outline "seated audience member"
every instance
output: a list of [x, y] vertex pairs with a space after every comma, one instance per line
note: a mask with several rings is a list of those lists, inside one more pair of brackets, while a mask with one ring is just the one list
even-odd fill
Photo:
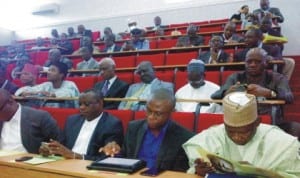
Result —
[[181, 145], [194, 135], [194, 134], [187, 130], [170, 119], [171, 114], [174, 109], [175, 103], [175, 99], [173, 93], [164, 88], [156, 89], [148, 98], [147, 101], [146, 119], [133, 121], [129, 123], [122, 148], [115, 142], [111, 142], [99, 150], [107, 155], [113, 156], [119, 153], [121, 157], [132, 158], [137, 158], [146, 161], [148, 168], [163, 170], [169, 170], [186, 172], [188, 166], [188, 162], [185, 154]]
[[152, 27], [147, 28], [147, 30], [154, 30], [163, 29], [167, 27], [168, 26], [162, 25], [162, 22], [161, 17], [157, 16], [156, 16], [153, 21], [154, 22], [154, 26]]
[[[293, 95], [289, 86], [287, 79], [283, 75], [276, 72], [272, 72], [267, 70], [267, 59], [268, 57], [266, 51], [260, 48], [251, 48], [247, 53], [245, 63], [245, 72], [238, 72], [233, 74], [228, 77], [224, 85], [216, 92], [211, 96], [214, 99], [221, 99], [229, 93], [237, 91], [243, 91], [254, 95], [259, 98], [276, 99], [284, 100], [287, 103], [292, 103], [294, 99]], [[271, 114], [272, 110], [271, 105], [259, 105], [258, 110], [258, 114]], [[277, 112], [275, 117], [274, 123], [279, 124], [282, 120], [282, 110], [277, 106]]]
[[0, 86], [1, 86], [0, 88], [3, 89], [7, 90], [10, 94], [14, 94], [18, 89], [18, 86], [17, 86], [9, 80], [7, 78], [6, 69], [6, 65], [0, 62]]
[[138, 28], [137, 21], [132, 19], [128, 19], [127, 22], [128, 29], [124, 32], [131, 32], [131, 30], [136, 29]]
[[[202, 61], [194, 59], [192, 59], [187, 66], [188, 78], [188, 84], [185, 85], [179, 89], [178, 90], [175, 95], [176, 99], [211, 99], [210, 96], [215, 92], [221, 88], [218, 85], [213, 83], [209, 81], [204, 80], [205, 76], [205, 65]], [[197, 104], [199, 103], [195, 102], [177, 102], [175, 107], [176, 111], [185, 112], [196, 112]], [[201, 108], [200, 112], [203, 113], [218, 113], [222, 112], [222, 110], [221, 106], [215, 103], [208, 103], [208, 106], [203, 105]]]
[[[141, 82], [130, 85], [130, 86], [126, 94], [125, 98], [138, 99], [147, 99], [150, 94], [156, 89], [161, 88], [165, 88], [169, 90], [170, 92], [174, 93], [173, 91], [174, 87], [172, 83], [162, 81], [156, 78], [154, 69], [152, 63], [149, 61], [142, 61], [137, 67], [135, 73], [139, 75]], [[145, 107], [143, 103], [136, 101], [122, 101], [119, 106], [119, 109], [144, 110], [145, 110]]]
[[45, 46], [43, 38], [39, 37], [36, 39], [36, 44], [34, 47], [33, 45], [31, 49], [34, 50], [41, 50], [46, 49], [46, 46]]
[[179, 37], [176, 43], [176, 46], [174, 47], [191, 47], [191, 45], [189, 40], [190, 39], [183, 36], [181, 37]]
[[274, 19], [273, 23], [275, 24], [273, 25], [278, 25], [278, 23], [282, 23], [284, 20], [284, 18], [282, 14], [279, 9], [280, 8], [270, 7], [270, 5], [269, 0], [260, 0], [260, 9], [257, 9], [253, 11], [253, 14], [259, 17], [259, 19], [261, 19], [265, 16], [269, 17], [270, 18]]
[[[80, 47], [81, 58], [82, 56], [83, 61], [78, 63], [76, 69], [79, 70], [98, 69], [99, 68], [99, 64], [98, 63], [92, 56], [92, 50], [94, 49], [86, 47], [82, 47], [81, 49]], [[94, 75], [98, 75], [96, 74], [88, 73], [84, 73], [81, 75], [85, 76]]]
[[106, 155], [98, 152], [99, 148], [100, 148], [113, 141], [117, 142], [118, 144], [122, 144], [123, 140], [123, 129], [121, 121], [108, 113], [103, 111], [103, 97], [100, 93], [90, 90], [80, 94], [79, 100], [79, 106], [80, 114], [69, 116], [66, 122], [63, 132], [63, 141], [60, 143], [54, 140], [51, 140], [47, 147], [43, 146], [40, 147], [40, 153], [47, 156], [51, 154], [55, 154], [60, 155], [67, 159], [84, 159], [91, 160], [102, 159], [106, 157]]
[[230, 19], [230, 21], [235, 23], [238, 22], [243, 22], [247, 20], [247, 16], [249, 13], [249, 6], [247, 5], [243, 5], [240, 9], [237, 14], [233, 14]]
[[17, 73], [21, 72], [21, 71], [26, 63], [32, 63], [31, 59], [30, 58], [25, 49], [25, 44], [17, 44], [16, 47], [16, 54], [13, 58], [16, 62], [16, 67], [12, 70], [11, 75], [11, 76], [14, 80], [17, 76]]
[[66, 55], [74, 53], [73, 52], [73, 46], [71, 42], [67, 37], [67, 34], [66, 33], [62, 33], [60, 37], [60, 39], [58, 43], [57, 42], [57, 47], [61, 52], [62, 55]]
[[67, 32], [68, 30], [68, 38], [71, 39], [78, 37], [77, 34], [77, 32], [76, 34], [73, 27], [68, 27]]
[[36, 85], [36, 80], [38, 76], [39, 71], [37, 66], [35, 66], [31, 64], [25, 64], [25, 65], [20, 74], [20, 80], [21, 82], [24, 86], [20, 88], [16, 91], [14, 95], [17, 96], [22, 96], [23, 92], [25, 92], [30, 91], [32, 87]]
[[132, 40], [127, 40], [129, 41], [125, 41], [121, 48], [121, 51], [135, 51], [136, 50]]
[[51, 31], [51, 35], [53, 39], [59, 39], [60, 37], [59, 38], [59, 34], [57, 30], [58, 29], [52, 29]]
[[44, 111], [38, 110], [28, 107], [21, 105], [15, 101], [7, 90], [0, 88], [0, 107], [1, 105], [0, 114], [0, 132], [1, 136], [0, 143], [0, 150], [5, 150], [23, 152], [33, 153], [37, 153], [42, 141], [43, 142], [47, 142], [51, 139], [57, 139], [59, 135], [59, 129], [55, 121], [50, 114]]
[[118, 35], [114, 34], [111, 28], [112, 27], [105, 27], [103, 31], [103, 35], [104, 33], [103, 37], [97, 39], [97, 41], [104, 41], [104, 37], [112, 34], [115, 35], [115, 40], [121, 40], [122, 38]]
[[133, 44], [136, 50], [148, 50], [150, 49], [150, 45], [148, 40], [146, 39], [145, 38], [145, 31], [141, 29], [136, 29], [138, 28], [131, 30], [131, 39], [133, 42]]
[[[278, 31], [272, 28], [272, 22], [271, 18], [267, 17], [264, 17], [261, 22], [260, 28], [264, 35], [264, 39], [268, 37], [268, 36], [281, 37], [282, 37], [280, 31]], [[282, 57], [285, 62], [282, 73], [286, 76], [289, 81], [291, 77], [294, 70], [295, 64], [295, 60], [291, 58], [286, 57]], [[283, 48], [283, 43], [278, 42], [274, 43], [272, 42], [269, 44], [274, 45], [278, 45], [278, 47], [280, 47], [282, 53], [284, 46]], [[263, 40], [263, 43], [267, 45], [268, 45], [268, 41]]]
[[236, 24], [233, 22], [229, 22], [225, 24], [224, 31], [222, 35], [222, 37], [224, 41], [224, 43], [239, 43], [244, 42], [244, 41], [243, 37], [242, 37], [237, 34], [236, 33]]
[[157, 28], [154, 33], [156, 37], [157, 36], [164, 36], [164, 28]]
[[[23, 92], [23, 96], [35, 96], [52, 97], [57, 98], [66, 97], [70, 97], [70, 98], [79, 96], [79, 91], [75, 83], [74, 82], [65, 80], [65, 78], [68, 72], [68, 68], [67, 68], [66, 64], [65, 64], [61, 62], [55, 62], [57, 63], [52, 63], [49, 68], [47, 75], [48, 82], [44, 82], [31, 88], [31, 92]], [[67, 101], [47, 101], [43, 104], [48, 107], [68, 107], [72, 108], [77, 107], [78, 104], [77, 101], [69, 100], [65, 100]]]
[[215, 126], [203, 131], [192, 138], [183, 145], [184, 150], [188, 156], [190, 165], [189, 173], [195, 173], [200, 176], [205, 176], [205, 174], [215, 172], [215, 167], [204, 161], [197, 150], [203, 149], [230, 160], [247, 163], [257, 167], [274, 171], [278, 173], [283, 177], [300, 177], [300, 163], [299, 154], [300, 144], [296, 137], [291, 136], [283, 132], [282, 130], [275, 126], [260, 123], [261, 119], [257, 114], [257, 110], [256, 97], [251, 94], [247, 94], [243, 92], [235, 92], [228, 95], [223, 99], [224, 115], [224, 124], [222, 124]]
[[82, 25], [78, 25], [77, 30], [77, 36], [81, 37], [86, 36], [92, 39], [92, 31], [85, 28], [85, 26], [81, 24]]
[[245, 60], [247, 52], [251, 49], [254, 48], [261, 48], [265, 50], [270, 57], [270, 60], [274, 59], [275, 60], [283, 60], [285, 64], [286, 65], [280, 66], [279, 71], [280, 72], [289, 79], [291, 76], [294, 69], [294, 65], [295, 65], [294, 61], [290, 58], [282, 58], [282, 51], [280, 46], [275, 44], [266, 44], [262, 43], [263, 37], [262, 31], [259, 29], [251, 29], [246, 32], [245, 38], [245, 42], [247, 46], [246, 48], [234, 54], [234, 61], [240, 62]]
[[48, 56], [48, 60], [45, 62], [44, 67], [46, 67], [47, 70], [49, 68], [51, 64], [59, 62], [61, 62], [67, 65], [68, 69], [71, 69], [73, 65], [72, 61], [69, 59], [62, 56], [60, 50], [58, 49], [53, 49], [49, 50]]
[[[95, 90], [100, 93], [106, 98], [121, 98], [125, 97], [127, 91], [129, 86], [127, 83], [119, 79], [115, 73], [115, 69], [116, 65], [114, 60], [111, 58], [104, 58], [99, 62], [100, 74], [103, 79], [103, 80], [95, 84], [94, 89]], [[104, 101], [104, 109], [118, 109], [120, 102], [116, 101]]]
[[233, 57], [232, 57], [223, 50], [224, 44], [223, 38], [220, 36], [214, 36], [210, 39], [209, 43], [210, 47], [210, 51], [202, 52], [200, 52], [200, 54], [198, 58], [207, 64], [213, 64], [220, 63], [231, 62], [233, 61]]
[[105, 35], [104, 38], [105, 47], [102, 52], [106, 52], [109, 53], [113, 52], [117, 52], [121, 50], [121, 47], [116, 44], [115, 43], [115, 35], [113, 34], [109, 34], [111, 35]]
[[190, 44], [193, 46], [199, 46], [204, 44], [204, 40], [203, 36], [197, 34], [198, 31], [199, 33], [200, 29], [198, 28], [201, 28], [193, 24], [190, 24], [187, 28], [187, 36], [184, 37], [189, 38]]
[[[92, 39], [90, 37], [84, 36], [80, 38], [80, 48], [83, 47], [93, 48], [93, 54], [99, 54], [101, 53], [99, 48], [93, 44]], [[77, 50], [72, 53], [72, 55], [80, 55], [80, 49]]]

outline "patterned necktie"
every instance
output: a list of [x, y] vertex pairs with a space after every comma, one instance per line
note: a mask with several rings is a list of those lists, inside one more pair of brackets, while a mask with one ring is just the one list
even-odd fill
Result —
[[106, 80], [103, 87], [101, 91], [104, 97], [105, 96], [106, 96], [107, 93], [109, 88], [109, 82], [110, 84], [109, 80]]

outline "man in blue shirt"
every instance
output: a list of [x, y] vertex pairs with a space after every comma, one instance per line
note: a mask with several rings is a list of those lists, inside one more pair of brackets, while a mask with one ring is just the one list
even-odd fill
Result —
[[142, 120], [138, 120], [130, 122], [127, 130], [122, 148], [114, 142], [109, 143], [104, 147], [102, 147], [99, 151], [111, 156], [117, 155], [128, 158], [137, 158], [146, 161], [148, 168], [163, 170], [186, 171], [188, 167], [187, 157], [186, 157], [181, 146], [186, 140], [193, 136], [193, 134], [184, 128], [180, 126], [171, 120], [170, 116], [175, 106], [175, 98], [172, 92], [164, 88], [161, 88], [154, 91], [149, 97], [146, 104], [146, 119]]

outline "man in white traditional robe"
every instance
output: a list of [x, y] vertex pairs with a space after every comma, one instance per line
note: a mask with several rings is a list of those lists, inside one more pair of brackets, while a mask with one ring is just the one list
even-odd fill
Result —
[[260, 124], [260, 119], [257, 115], [257, 106], [255, 96], [241, 92], [233, 92], [223, 98], [224, 120], [224, 124], [212, 127], [204, 131], [193, 137], [183, 145], [183, 147], [189, 159], [190, 168], [188, 172], [197, 174], [203, 176], [208, 173], [212, 173], [215, 169], [211, 165], [204, 162], [199, 153], [198, 150], [203, 149], [229, 160], [246, 162], [256, 167], [274, 171], [286, 178], [300, 178], [300, 144], [296, 137], [287, 134], [275, 126]]

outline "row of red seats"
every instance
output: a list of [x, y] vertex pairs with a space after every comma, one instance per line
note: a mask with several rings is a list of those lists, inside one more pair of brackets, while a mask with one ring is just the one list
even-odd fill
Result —
[[[189, 130], [197, 133], [202, 131], [210, 127], [211, 126], [223, 123], [223, 114], [216, 114], [202, 113], [196, 117], [195, 113], [181, 112], [173, 112], [171, 116], [172, 119], [176, 122]], [[121, 120], [123, 125], [124, 131], [125, 133], [127, 128], [129, 122], [133, 120], [142, 119], [146, 117], [146, 115], [145, 111], [118, 110], [105, 110], [108, 112]], [[73, 114], [78, 114], [79, 110], [77, 109], [65, 108], [64, 109], [60, 108], [39, 108], [46, 111], [47, 111], [56, 119], [58, 124], [60, 128], [63, 128], [67, 117]], [[271, 117], [268, 115], [263, 115], [262, 117], [261, 115], [262, 121], [262, 122], [267, 124], [271, 124]]]
[[[157, 78], [161, 80], [169, 82], [174, 83], [174, 90], [176, 91], [180, 88], [187, 83], [187, 73], [186, 71], [182, 71], [174, 72], [174, 70], [168, 70], [164, 71], [157, 71], [156, 74]], [[102, 80], [103, 80], [101, 76], [88, 76], [86, 77], [67, 77], [66, 80], [69, 80], [74, 82], [77, 86], [80, 92], [82, 92], [93, 87], [96, 83]], [[231, 74], [237, 71], [225, 71], [221, 73], [220, 71], [207, 71], [206, 74], [206, 80], [210, 81], [219, 85], [222, 85], [225, 81], [227, 77]], [[122, 80], [130, 84], [138, 82], [140, 82], [140, 78], [136, 75], [133, 74], [133, 72], [119, 72], [121, 73], [117, 73], [118, 77]], [[41, 77], [37, 79], [37, 84], [47, 81], [47, 77]], [[19, 86], [23, 86], [22, 85], [19, 79], [16, 79], [12, 81]]]

